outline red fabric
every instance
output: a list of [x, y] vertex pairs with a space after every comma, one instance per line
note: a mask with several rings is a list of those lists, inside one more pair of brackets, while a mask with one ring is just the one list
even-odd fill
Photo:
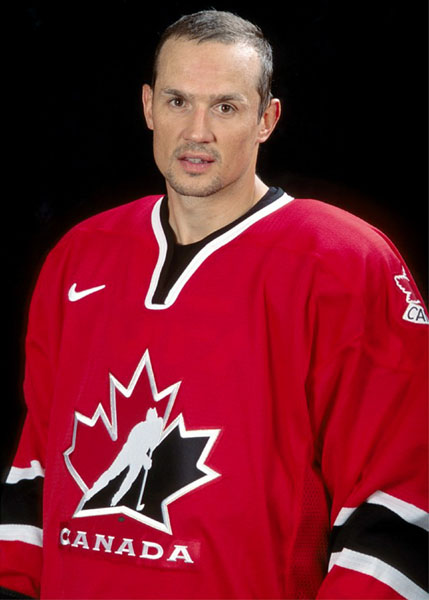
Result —
[[[347, 213], [312, 200], [296, 200], [259, 220], [205, 259], [186, 283], [172, 306], [157, 311], [144, 306], [159, 252], [150, 219], [156, 198], [146, 198], [90, 219], [72, 230], [49, 255], [33, 298], [27, 342], [27, 367], [25, 388], [29, 411], [15, 466], [24, 468], [35, 458], [47, 469], [44, 490], [44, 539], [41, 595], [50, 598], [315, 598], [320, 587], [320, 598], [397, 598], [389, 588], [370, 577], [336, 567], [326, 576], [328, 532], [341, 508], [358, 506], [378, 489], [424, 509], [427, 495], [425, 361], [427, 326], [402, 319], [408, 300], [393, 278], [402, 273], [403, 260], [379, 232]], [[148, 349], [158, 392], [180, 382], [168, 424], [181, 416], [186, 436], [217, 432], [203, 464], [217, 476], [168, 504], [171, 534], [125, 514], [74, 515], [84, 494], [66, 464], [64, 453], [71, 448], [77, 413], [91, 419], [100, 404], [111, 421], [111, 378], [126, 388]], [[69, 457], [88, 489], [110, 465], [133, 427], [153, 404], [146, 367], [129, 399], [116, 388], [118, 439], [112, 441], [101, 418], [93, 428], [79, 422], [75, 449]], [[4, 552], [22, 573], [22, 581], [0, 578], [0, 584], [24, 593], [38, 586], [36, 549], [17, 541], [13, 553]], [[107, 286], [74, 303], [67, 294], [75, 282], [78, 290]], [[161, 559], [141, 558], [145, 541], [153, 552], [163, 550]], [[114, 540], [109, 552], [97, 547], [97, 534]], [[36, 579], [28, 588], [28, 576]]]

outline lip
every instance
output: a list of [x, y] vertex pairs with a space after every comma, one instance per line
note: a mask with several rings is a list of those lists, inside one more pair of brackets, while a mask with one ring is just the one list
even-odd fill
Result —
[[[215, 161], [213, 157], [207, 154], [200, 154], [186, 153], [179, 156], [178, 159], [182, 167], [186, 172], [191, 173], [197, 174], [204, 173], [209, 170]], [[193, 162], [195, 161], [202, 161], [200, 162]]]

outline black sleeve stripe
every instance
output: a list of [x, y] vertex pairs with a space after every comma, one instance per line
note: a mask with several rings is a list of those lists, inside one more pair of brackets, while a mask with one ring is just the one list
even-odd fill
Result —
[[331, 555], [329, 569], [329, 571], [335, 567], [344, 568], [361, 573], [376, 579], [394, 590], [403, 598], [407, 600], [428, 600], [428, 595], [426, 591], [412, 581], [398, 570], [377, 558], [345, 548], [341, 552]]
[[342, 525], [333, 527], [330, 542], [330, 554], [340, 553], [344, 548], [377, 558], [399, 571], [418, 586], [424, 589], [428, 589], [428, 545], [427, 534], [424, 529], [408, 522], [386, 507], [376, 504], [364, 503], [356, 509]]
[[0, 598], [3, 599], [17, 599], [15, 600], [24, 599], [28, 599], [33, 598], [8, 589], [3, 587], [0, 587]]
[[36, 477], [33, 479], [24, 479], [16, 483], [4, 483], [2, 487], [1, 506], [1, 524], [22, 524], [42, 528], [42, 500], [44, 477]]

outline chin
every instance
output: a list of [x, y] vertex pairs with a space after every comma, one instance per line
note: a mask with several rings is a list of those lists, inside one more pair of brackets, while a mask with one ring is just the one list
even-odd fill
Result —
[[186, 182], [180, 181], [175, 177], [167, 174], [166, 179], [170, 187], [179, 195], [193, 197], [207, 197], [215, 194], [222, 190], [224, 186], [221, 179], [217, 177], [208, 182], [197, 181], [198, 176], [194, 176], [195, 181], [190, 181]]

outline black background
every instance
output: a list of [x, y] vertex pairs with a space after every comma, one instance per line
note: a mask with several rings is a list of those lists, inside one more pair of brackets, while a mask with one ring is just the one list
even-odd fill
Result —
[[2, 24], [6, 41], [6, 66], [2, 77], [5, 102], [3, 147], [7, 157], [3, 190], [4, 296], [3, 313], [6, 335], [2, 396], [1, 465], [6, 463], [14, 450], [22, 414], [23, 344], [29, 300], [37, 273], [48, 250], [74, 224], [92, 214], [150, 193], [163, 193], [163, 182], [153, 163], [150, 132], [146, 130], [141, 111], [141, 84], [150, 78], [152, 54], [160, 32], [180, 15], [211, 7], [235, 12], [259, 24], [274, 46], [275, 68], [274, 92], [283, 102], [282, 121], [270, 141], [261, 148], [259, 174], [268, 184], [281, 186], [292, 195], [315, 197], [348, 209], [385, 231], [403, 254], [427, 300], [427, 8], [425, 2], [406, 3], [396, 0], [351, 1], [297, 0], [249, 6], [249, 2], [176, 2], [116, 1], [108, 2], [17, 2]]

